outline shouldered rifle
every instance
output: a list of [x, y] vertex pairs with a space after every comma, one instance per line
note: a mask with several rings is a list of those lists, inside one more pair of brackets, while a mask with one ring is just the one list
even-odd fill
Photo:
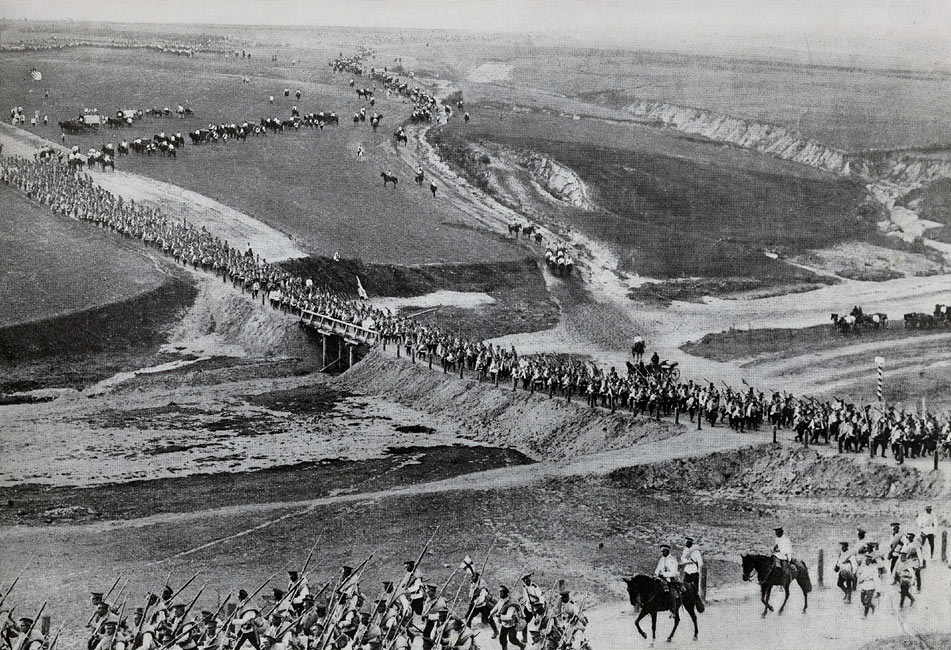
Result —
[[173, 600], [187, 588], [200, 574], [201, 570], [198, 571], [176, 591], [173, 594], [169, 599], [170, 601]]
[[32, 632], [47, 604], [45, 600], [40, 607], [36, 615], [21, 639], [18, 644], [15, 650], [24, 650], [29, 642], [30, 635]]
[[35, 557], [35, 555], [30, 557], [26, 564], [23, 566], [18, 574], [0, 599], [0, 607], [4, 603], [7, 597], [12, 591], [16, 585], [23, 573]]
[[173, 635], [177, 635], [180, 631], [182, 626], [185, 624], [187, 616], [200, 596], [205, 586], [202, 586], [198, 591], [194, 597], [190, 602], [183, 613], [181, 620], [177, 624], [175, 630], [173, 631]]
[[252, 600], [278, 573], [274, 573], [266, 579], [252, 592], [245, 599], [238, 602], [235, 609], [226, 619], [221, 628], [226, 632], [231, 623], [241, 610], [241, 608]]
[[46, 650], [54, 650], [55, 646], [62, 631], [65, 626], [65, 621], [63, 621], [56, 632]]

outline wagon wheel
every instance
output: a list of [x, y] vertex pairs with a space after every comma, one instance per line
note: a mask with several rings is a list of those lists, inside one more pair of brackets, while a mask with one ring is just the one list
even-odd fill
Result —
[[681, 374], [679, 367], [675, 367], [670, 370], [670, 378], [675, 382], [679, 381]]

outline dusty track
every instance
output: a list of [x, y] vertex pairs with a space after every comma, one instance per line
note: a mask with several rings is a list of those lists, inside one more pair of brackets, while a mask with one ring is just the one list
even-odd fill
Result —
[[[632, 337], [640, 333], [662, 357], [679, 360], [685, 377], [723, 379], [734, 385], [744, 380], [756, 386], [809, 394], [842, 387], [841, 370], [824, 368], [825, 364], [847, 353], [838, 351], [814, 352], [806, 350], [796, 372], [787, 373], [787, 365], [764, 360], [754, 365], [715, 362], [682, 354], [679, 345], [727, 327], [804, 327], [828, 322], [830, 313], [846, 311], [859, 304], [867, 311], [884, 311], [894, 319], [909, 311], [929, 311], [935, 303], [951, 303], [951, 275], [903, 278], [884, 282], [867, 282], [838, 278], [840, 283], [807, 293], [738, 300], [709, 299], [702, 303], [675, 302], [665, 307], [637, 304], [626, 297], [630, 289], [649, 280], [617, 272], [618, 259], [606, 245], [573, 232], [566, 240], [574, 249], [587, 251], [581, 269], [584, 285], [593, 300], [579, 303], [561, 296], [562, 321], [554, 330], [504, 337], [495, 341], [504, 347], [511, 345], [526, 353], [562, 352], [589, 356], [606, 366], [624, 367]], [[437, 179], [448, 201], [482, 225], [504, 233], [507, 224], [525, 217], [473, 188], [442, 161], [425, 138], [430, 125], [408, 125], [410, 145], [399, 150], [410, 168], [424, 159], [427, 174]], [[899, 375], [920, 369], [920, 358], [890, 356], [890, 371]], [[854, 352], [867, 352], [871, 358], [882, 350], [900, 347], [883, 341]], [[932, 363], [951, 364], [951, 347], [932, 358]], [[546, 273], [546, 278], [557, 299], [562, 281]], [[453, 90], [450, 82], [437, 82], [437, 95], [444, 96]], [[543, 228], [546, 243], [562, 238]]]

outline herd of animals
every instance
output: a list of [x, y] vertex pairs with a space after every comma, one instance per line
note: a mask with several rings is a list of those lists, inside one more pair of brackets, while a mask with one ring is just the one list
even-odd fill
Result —
[[[861, 307], [855, 306], [849, 314], [841, 315], [835, 313], [831, 314], [831, 320], [835, 329], [844, 334], [859, 334], [864, 331], [888, 330], [888, 316], [884, 313], [865, 313]], [[951, 327], [951, 306], [936, 303], [933, 313], [916, 312], [906, 313], [903, 318], [905, 329], [930, 329]]]

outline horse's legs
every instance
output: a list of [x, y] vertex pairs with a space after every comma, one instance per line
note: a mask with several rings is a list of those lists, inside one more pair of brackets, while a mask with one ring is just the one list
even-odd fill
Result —
[[761, 589], [761, 601], [764, 605], [764, 609], [762, 615], [763, 618], [767, 615], [768, 611], [772, 611], [773, 608], [769, 605], [769, 600], [771, 588], [769, 585], [763, 585]]
[[783, 602], [778, 611], [778, 614], [781, 615], [788, 600], [790, 591], [788, 583], [783, 585], [784, 592], [785, 596]]
[[674, 624], [672, 629], [666, 641], [670, 643], [679, 625], [680, 620], [679, 609], [679, 605], [674, 605], [675, 608], [673, 613], [674, 619]]
[[647, 638], [646, 633], [642, 629], [639, 624], [642, 619], [647, 615], [647, 612], [642, 608], [637, 618], [635, 621], [635, 625], [637, 630], [643, 638]]
[[694, 631], [694, 639], [698, 638], [698, 633], [699, 633], [698, 629], [697, 616], [693, 606], [685, 608], [693, 623]]
[[[803, 613], [805, 613], [808, 607], [808, 593], [803, 587], [801, 583], [799, 583], [804, 597], [804, 604]], [[851, 591], [849, 594], [849, 602], [851, 602]], [[852, 586], [854, 592], [854, 582]]]
[[657, 611], [652, 611], [650, 615], [651, 615], [652, 632], [652, 640], [656, 639]]

